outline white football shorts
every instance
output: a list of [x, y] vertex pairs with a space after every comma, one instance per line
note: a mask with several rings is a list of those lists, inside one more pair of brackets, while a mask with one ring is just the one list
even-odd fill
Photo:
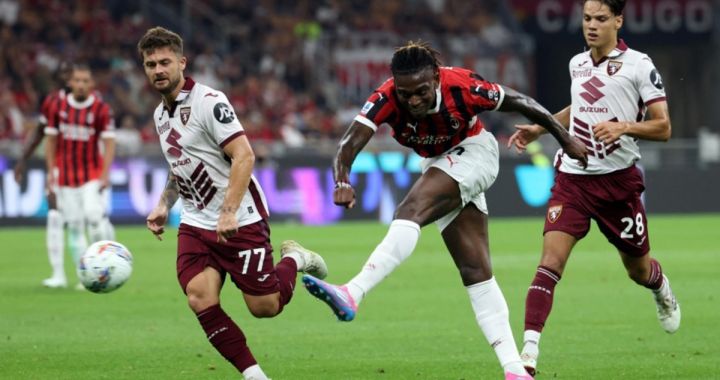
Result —
[[97, 223], [102, 219], [105, 213], [106, 197], [107, 189], [100, 191], [100, 180], [92, 180], [79, 187], [73, 187], [61, 186], [57, 189], [58, 207], [67, 223], [73, 222], [88, 221], [92, 223]]
[[499, 169], [499, 160], [498, 143], [492, 134], [484, 130], [480, 134], [467, 138], [458, 145], [438, 156], [424, 159], [421, 163], [423, 173], [431, 167], [437, 168], [446, 173], [458, 183], [462, 202], [461, 206], [442, 217], [435, 222], [441, 232], [445, 229], [468, 203], [472, 202], [482, 213], [489, 214], [484, 193], [494, 182], [497, 177]]

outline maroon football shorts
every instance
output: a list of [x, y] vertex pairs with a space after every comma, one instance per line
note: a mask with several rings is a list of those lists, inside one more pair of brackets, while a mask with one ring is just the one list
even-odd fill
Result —
[[184, 224], [180, 225], [178, 233], [177, 268], [177, 277], [184, 292], [191, 279], [200, 273], [207, 267], [212, 267], [220, 273], [224, 283], [225, 274], [229, 274], [236, 286], [244, 293], [257, 296], [271, 294], [279, 291], [279, 285], [273, 262], [269, 227], [266, 221], [262, 220], [256, 223], [240, 227], [238, 232], [225, 243], [218, 243], [216, 231], [198, 228]]
[[634, 256], [643, 256], [650, 250], [645, 210], [640, 196], [645, 188], [642, 174], [636, 166], [631, 167], [603, 175], [580, 175], [558, 172], [552, 190], [545, 222], [544, 233], [551, 231], [563, 231], [580, 240], [588, 233], [590, 226], [590, 219], [594, 219], [602, 233], [619, 251]]

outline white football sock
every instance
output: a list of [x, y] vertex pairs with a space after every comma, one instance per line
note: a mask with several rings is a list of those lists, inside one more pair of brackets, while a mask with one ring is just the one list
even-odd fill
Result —
[[257, 363], [247, 368], [243, 371], [243, 375], [246, 380], [270, 380], [267, 376]]
[[412, 253], [420, 236], [420, 226], [413, 221], [397, 219], [391, 223], [387, 234], [383, 240], [369, 257], [363, 268], [351, 281], [347, 283], [347, 288], [354, 300], [356, 304], [360, 303], [366, 294], [386, 277]]
[[64, 235], [62, 214], [58, 210], [50, 209], [47, 215], [46, 240], [49, 262], [52, 269], [52, 278], [61, 279], [65, 280], [66, 278], [64, 268]]
[[87, 248], [87, 241], [84, 230], [84, 222], [80, 221], [81, 222], [68, 222], [68, 234], [69, 236], [68, 241], [70, 248], [71, 254], [76, 268], [78, 264], [80, 259], [80, 258], [84, 253]]
[[490, 345], [494, 349], [500, 363], [505, 371], [517, 374], [525, 374], [509, 323], [509, 311], [504, 297], [494, 277], [489, 280], [471, 285], [466, 287], [477, 322]]
[[100, 224], [100, 227], [102, 235], [101, 240], [108, 240], [115, 241], [115, 232], [114, 227], [109, 218], [110, 217], [104, 216]]

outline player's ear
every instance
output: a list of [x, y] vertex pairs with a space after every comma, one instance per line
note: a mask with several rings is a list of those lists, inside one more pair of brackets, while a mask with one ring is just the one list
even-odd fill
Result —
[[623, 14], [616, 16], [615, 21], [616, 30], [622, 29], [621, 28], [623, 24], [624, 20], [624, 19]]
[[183, 71], [186, 67], [187, 62], [187, 58], [184, 56], [182, 56], [179, 61], [180, 65], [180, 70]]

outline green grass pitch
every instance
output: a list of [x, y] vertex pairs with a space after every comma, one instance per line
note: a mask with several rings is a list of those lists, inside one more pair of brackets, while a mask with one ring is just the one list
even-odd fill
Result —
[[[175, 230], [168, 231], [160, 243], [141, 227], [120, 227], [117, 238], [132, 250], [135, 260], [133, 276], [125, 286], [114, 293], [101, 295], [67, 289], [44, 289], [39, 282], [49, 274], [43, 229], [1, 228], [0, 234], [0, 379], [226, 379], [239, 377], [228, 363], [208, 344], [175, 279]], [[682, 307], [683, 318], [680, 330], [671, 336], [660, 329], [650, 293], [627, 279], [618, 255], [595, 228], [577, 247], [556, 292], [554, 307], [542, 339], [538, 379], [688, 379], [720, 377], [720, 308], [717, 303], [720, 289], [720, 215], [682, 216], [650, 215], [651, 250], [669, 276]], [[224, 308], [245, 332], [257, 359], [272, 379], [500, 379], [503, 375], [494, 355], [475, 322], [466, 293], [435, 226], [427, 226], [413, 256], [365, 299], [355, 322], [338, 323], [328, 308], [300, 288], [279, 318], [255, 320], [246, 309], [239, 293], [229, 281], [222, 294]], [[516, 341], [522, 338], [525, 293], [540, 257], [542, 218], [514, 219], [490, 218], [491, 249], [495, 274], [507, 299]], [[273, 224], [272, 236], [276, 248], [283, 239], [294, 239], [323, 254], [330, 268], [329, 281], [344, 282], [357, 272], [387, 229], [377, 223], [346, 223], [327, 227], [309, 227], [291, 224]], [[66, 259], [67, 272], [71, 275], [70, 260]]]

